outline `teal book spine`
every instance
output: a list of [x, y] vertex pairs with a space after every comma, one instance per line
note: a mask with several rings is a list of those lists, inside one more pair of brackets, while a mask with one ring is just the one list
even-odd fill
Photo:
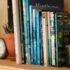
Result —
[[37, 65], [37, 47], [36, 49], [37, 45], [37, 41], [36, 32], [37, 34], [36, 29], [36, 9], [33, 9], [33, 46], [34, 46], [33, 50], [34, 58], [33, 57], [34, 61], [33, 64]]
[[29, 39], [30, 41], [29, 37], [30, 39], [29, 34], [29, 25], [30, 19], [29, 15], [30, 17], [29, 12], [29, 0], [22, 0], [23, 6], [23, 16], [24, 20], [23, 18], [24, 30], [24, 39], [25, 37], [24, 41], [25, 53], [26, 60], [26, 64], [30, 64], [31, 63], [30, 54], [30, 43]]
[[58, 66], [58, 24], [57, 20], [58, 22], [57, 18], [57, 14], [55, 14], [55, 39], [56, 45], [55, 43], [56, 49], [56, 66]]
[[41, 63], [41, 43], [40, 38], [41, 40], [40, 35], [40, 13], [37, 9], [36, 12], [36, 31], [37, 43], [37, 47], [36, 45], [37, 51], [37, 64], [40, 65]]
[[[59, 13], [55, 13], [55, 35], [56, 39], [55, 37], [56, 41], [56, 44], [55, 42], [56, 48], [56, 66], [58, 67], [66, 65], [65, 64], [65, 51], [64, 38], [63, 34], [64, 30], [64, 22], [66, 21], [67, 23], [67, 20], [69, 18], [67, 18], [68, 17], [64, 14], [66, 13], [61, 14]], [[64, 18], [64, 16], [67, 19], [62, 19]]]
[[33, 13], [32, 15], [33, 11], [32, 5], [29, 6], [30, 12], [30, 41], [31, 53], [31, 64], [33, 64], [33, 56], [34, 58], [33, 51], [33, 47], [34, 49], [33, 42]]

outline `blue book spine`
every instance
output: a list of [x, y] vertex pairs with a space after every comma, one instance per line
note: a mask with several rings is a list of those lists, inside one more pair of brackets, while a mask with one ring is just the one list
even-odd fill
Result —
[[36, 42], [37, 44], [36, 39], [36, 11], [37, 10], [33, 9], [33, 43], [34, 49], [33, 47], [34, 51], [34, 62], [32, 63], [37, 64], [37, 50], [36, 45], [37, 47]]
[[37, 27], [36, 31], [37, 29], [36, 33], [37, 41], [37, 47], [36, 45], [37, 51], [37, 64], [40, 65], [41, 63], [41, 54], [40, 56], [41, 52], [41, 45], [40, 41], [41, 43], [40, 38], [40, 13], [39, 15], [40, 12], [36, 10], [36, 29]]
[[26, 58], [26, 64], [30, 64], [31, 63], [30, 58], [30, 49], [29, 36], [29, 19], [30, 21], [29, 17], [30, 19], [29, 14], [29, 0], [25, 0], [21, 1], [23, 2], [23, 14], [24, 20], [23, 18], [24, 22], [24, 31], [25, 43], [24, 41], [26, 55], [25, 54]]
[[29, 7], [30, 11], [30, 41], [31, 53], [31, 64], [33, 64], [33, 56], [34, 58], [33, 53], [33, 13], [32, 15], [33, 12], [31, 4]]
[[55, 43], [56, 49], [56, 66], [58, 66], [59, 65], [58, 60], [58, 24], [57, 20], [58, 22], [57, 18], [57, 14], [55, 14], [55, 39], [56, 45]]
[[39, 16], [40, 20], [40, 38], [41, 50], [41, 55], [40, 53], [41, 59], [41, 65], [44, 65], [44, 61], [43, 50], [43, 44], [42, 33], [42, 12], [40, 12], [40, 18]]

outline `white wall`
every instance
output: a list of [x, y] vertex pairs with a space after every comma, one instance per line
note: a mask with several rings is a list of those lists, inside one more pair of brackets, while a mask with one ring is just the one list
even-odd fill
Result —
[[6, 34], [5, 33], [3, 27], [5, 23], [6, 25], [8, 21], [7, 17], [8, 19], [7, 14], [7, 0], [0, 0], [0, 35]]

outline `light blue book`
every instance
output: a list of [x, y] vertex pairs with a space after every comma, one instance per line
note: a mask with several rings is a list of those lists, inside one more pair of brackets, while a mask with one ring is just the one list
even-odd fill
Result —
[[33, 43], [34, 49], [33, 47], [34, 51], [33, 49], [34, 53], [34, 60], [33, 64], [37, 64], [37, 47], [36, 49], [37, 45], [37, 43], [36, 39], [37, 41], [36, 36], [36, 11], [37, 10], [33, 9]]
[[24, 20], [23, 18], [24, 22], [23, 21], [24, 25], [24, 34], [25, 42], [24, 43], [25, 51], [26, 55], [25, 53], [26, 59], [26, 64], [30, 64], [31, 63], [30, 58], [30, 43], [29, 39], [30, 41], [29, 36], [29, 25], [30, 21], [28, 20], [30, 20], [29, 9], [29, 0], [22, 0], [23, 4], [23, 16]]
[[36, 11], [36, 25], [35, 23], [36, 27], [36, 31], [37, 43], [37, 47], [36, 45], [37, 51], [37, 64], [40, 65], [41, 63], [41, 43], [40, 38], [41, 40], [40, 35], [40, 13], [37, 9]]
[[31, 64], [33, 64], [33, 56], [34, 58], [33, 53], [33, 46], [34, 48], [33, 43], [33, 13], [32, 15], [33, 12], [31, 4], [29, 7], [30, 11], [30, 41], [31, 53]]

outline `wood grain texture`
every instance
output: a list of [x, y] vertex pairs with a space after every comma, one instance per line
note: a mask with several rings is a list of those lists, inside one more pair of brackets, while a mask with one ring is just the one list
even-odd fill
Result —
[[35, 65], [29, 65], [23, 64], [17, 65], [15, 61], [7, 60], [0, 60], [0, 70], [70, 70], [70, 68], [68, 68], [64, 67], [60, 68], [56, 67], [58, 68], [54, 67], [47, 67], [41, 66], [37, 65], [39, 66]]

